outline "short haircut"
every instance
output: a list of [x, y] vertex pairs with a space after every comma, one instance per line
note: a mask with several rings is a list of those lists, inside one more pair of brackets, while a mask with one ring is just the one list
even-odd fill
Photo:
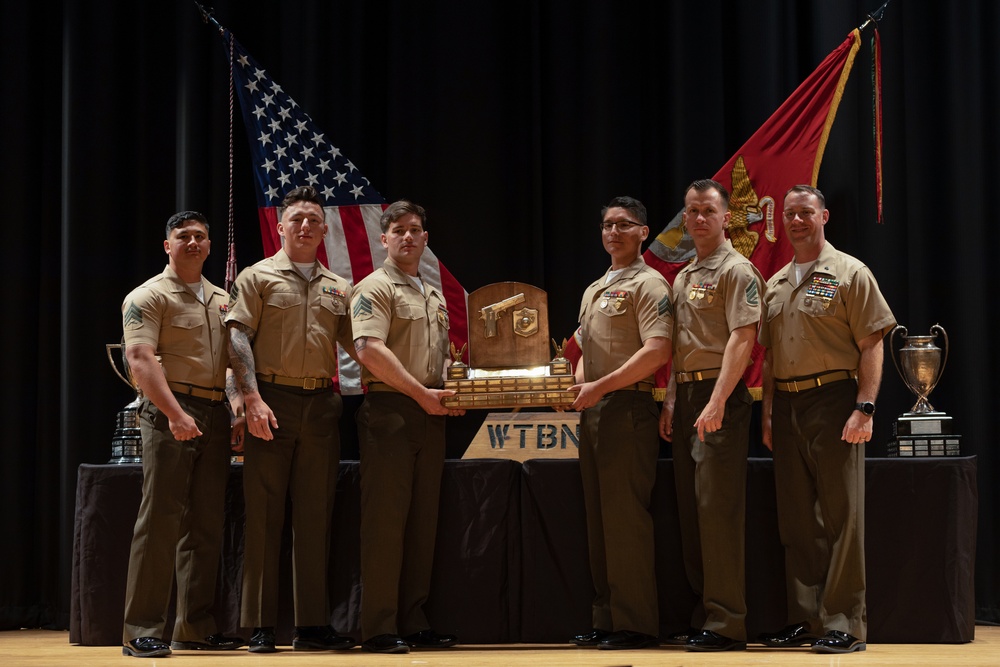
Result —
[[699, 193], [704, 193], [711, 189], [715, 190], [719, 193], [724, 205], [725, 210], [729, 210], [730, 198], [730, 194], [726, 188], [720, 183], [712, 179], [700, 179], [692, 182], [685, 190], [685, 197], [688, 191], [694, 190]]
[[165, 229], [165, 238], [169, 239], [171, 231], [176, 228], [181, 226], [185, 222], [191, 220], [198, 222], [204, 225], [207, 233], [210, 229], [205, 215], [196, 211], [182, 211], [174, 214], [168, 219]]
[[317, 190], [311, 186], [300, 186], [288, 192], [284, 197], [282, 203], [282, 207], [286, 208], [295, 203], [302, 202], [309, 202], [317, 204], [321, 208], [323, 208], [323, 200]]
[[609, 209], [614, 208], [622, 208], [632, 213], [643, 226], [647, 225], [647, 212], [646, 208], [641, 201], [629, 196], [616, 196], [601, 210], [602, 221]]
[[381, 232], [386, 233], [393, 222], [397, 221], [405, 215], [412, 214], [420, 218], [422, 227], [426, 230], [426, 212], [423, 207], [407, 200], [399, 200], [389, 205], [383, 212], [380, 221]]
[[820, 208], [824, 209], [826, 208], [825, 201], [825, 197], [821, 191], [816, 187], [804, 184], [793, 185], [785, 194], [785, 197], [794, 192], [808, 194], [815, 196], [818, 200], [820, 204]]

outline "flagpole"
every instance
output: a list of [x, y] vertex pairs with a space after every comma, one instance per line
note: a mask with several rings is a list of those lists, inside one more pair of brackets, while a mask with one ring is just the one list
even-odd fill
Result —
[[196, 1], [194, 3], [198, 9], [203, 21], [207, 24], [211, 23], [213, 25], [218, 29], [220, 35], [224, 33], [224, 29], [218, 21], [214, 17], [214, 8], [210, 7], [206, 7]]
[[861, 31], [865, 30], [869, 25], [873, 23], [877, 24], [878, 21], [881, 20], [886, 9], [891, 0], [887, 0], [876, 10], [868, 15], [867, 19], [859, 26], [858, 30]]

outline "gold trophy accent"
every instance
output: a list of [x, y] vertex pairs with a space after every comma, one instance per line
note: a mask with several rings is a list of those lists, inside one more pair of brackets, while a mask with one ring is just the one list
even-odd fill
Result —
[[[453, 345], [451, 350], [453, 362], [447, 371], [444, 389], [457, 391], [456, 395], [442, 399], [443, 406], [456, 408], [511, 408], [572, 405], [576, 393], [567, 391], [575, 382], [570, 362], [562, 357], [562, 348], [556, 346], [556, 357], [552, 358], [548, 349], [549, 331], [547, 316], [547, 295], [544, 290], [524, 283], [505, 282], [488, 285], [469, 294], [468, 309], [469, 314], [479, 311], [485, 327], [469, 326], [469, 365], [460, 362], [466, 346], [460, 351]], [[522, 308], [512, 312], [512, 326], [497, 327], [498, 317], [510, 308], [523, 304]]]
[[[894, 439], [889, 446], [889, 456], [936, 456], [959, 455], [960, 436], [953, 433], [952, 417], [943, 412], [936, 411], [928, 400], [928, 396], [939, 382], [946, 364], [949, 346], [948, 336], [942, 326], [936, 324], [931, 327], [929, 335], [909, 336], [907, 328], [898, 324], [890, 334], [890, 350], [895, 365], [904, 383], [917, 396], [917, 401], [910, 410], [899, 417], [893, 425]], [[943, 343], [943, 349], [934, 343], [939, 337]], [[903, 342], [902, 348], [896, 343], [900, 338]]]
[[[136, 394], [135, 398], [117, 413], [115, 430], [112, 440], [112, 456], [108, 463], [117, 464], [142, 463], [142, 442], [138, 409], [142, 399], [142, 394], [132, 374], [126, 357], [124, 344], [106, 344], [106, 353], [110, 364], [116, 375], [132, 389]], [[123, 371], [119, 369], [112, 352], [113, 349], [119, 349]]]
[[520, 293], [495, 303], [489, 304], [481, 309], [481, 317], [485, 322], [485, 338], [494, 338], [497, 334], [497, 318], [507, 309], [524, 302], [525, 298], [524, 293]]

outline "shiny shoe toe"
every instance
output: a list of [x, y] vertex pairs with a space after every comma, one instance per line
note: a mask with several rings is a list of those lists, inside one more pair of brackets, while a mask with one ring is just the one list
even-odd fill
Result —
[[276, 652], [276, 648], [274, 631], [272, 627], [259, 627], [254, 629], [249, 644], [248, 651], [255, 653], [271, 653]]
[[453, 646], [458, 643], [458, 639], [456, 635], [441, 634], [429, 629], [403, 637], [404, 642], [413, 648], [445, 648]]
[[403, 639], [396, 635], [390, 634], [381, 634], [366, 640], [362, 644], [362, 648], [367, 651], [378, 653], [408, 653], [410, 647]]
[[159, 638], [151, 637], [140, 637], [125, 643], [122, 650], [123, 655], [128, 656], [144, 658], [149, 658], [165, 656], [171, 654], [171, 647]]
[[330, 650], [344, 650], [352, 648], [357, 643], [350, 637], [340, 636], [329, 626], [303, 626], [296, 627], [292, 645], [294, 650], [309, 650], [313, 651]]
[[234, 637], [228, 637], [217, 633], [198, 641], [172, 641], [170, 647], [175, 650], [209, 650], [213, 651], [232, 650], [239, 649], [244, 643], [242, 638]]
[[598, 645], [598, 649], [611, 650], [616, 650], [639, 649], [653, 647], [659, 645], [659, 640], [654, 636], [632, 631], [619, 631], [611, 634], [601, 641]]
[[689, 638], [685, 646], [689, 651], [722, 651], [745, 650], [747, 645], [745, 641], [736, 640], [719, 634], [709, 630], [702, 630]]
[[690, 638], [701, 631], [692, 627], [685, 630], [673, 633], [667, 636], [663, 641], [664, 644], [680, 646], [684, 646]]
[[600, 642], [612, 634], [610, 631], [595, 628], [584, 634], [577, 635], [570, 639], [570, 643], [580, 646], [596, 646], [600, 644]]
[[819, 653], [833, 653], [840, 654], [866, 650], [866, 643], [863, 641], [847, 633], [840, 631], [830, 631], [823, 637], [816, 640], [812, 646], [812, 651]]
[[808, 626], [804, 623], [798, 623], [790, 625], [775, 633], [763, 633], [757, 636], [757, 641], [762, 644], [774, 648], [788, 648], [806, 646], [811, 646], [819, 637], [811, 632]]

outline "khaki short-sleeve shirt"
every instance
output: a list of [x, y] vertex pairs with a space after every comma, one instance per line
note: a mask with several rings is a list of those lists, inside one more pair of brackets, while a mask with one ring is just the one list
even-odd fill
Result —
[[579, 316], [585, 381], [594, 381], [609, 374], [620, 367], [634, 355], [648, 338], [659, 337], [670, 339], [673, 322], [673, 315], [670, 286], [660, 273], [646, 265], [641, 256], [608, 283], [609, 271], [585, 290]]
[[297, 378], [330, 378], [337, 372], [337, 342], [349, 350], [353, 344], [348, 306], [352, 291], [348, 282], [316, 262], [311, 280], [306, 280], [282, 249], [274, 255], [245, 269], [239, 275], [233, 287], [226, 322], [239, 322], [255, 331], [252, 343], [256, 373]]
[[673, 287], [674, 307], [673, 369], [678, 372], [690, 372], [721, 368], [725, 349], [732, 331], [743, 326], [761, 323], [763, 278], [751, 262], [732, 247], [731, 241], [727, 240], [705, 259], [688, 264], [676, 276]]
[[798, 286], [792, 286], [788, 275], [794, 270], [791, 263], [778, 271], [768, 282], [765, 298], [765, 318], [759, 337], [760, 343], [772, 351], [772, 374], [779, 380], [802, 378], [832, 370], [854, 370], [858, 368], [860, 353], [857, 342], [878, 331], [884, 336], [896, 322], [870, 270], [856, 258], [836, 250], [831, 243], [826, 242], [811, 270]]
[[[382, 340], [403, 366], [415, 379], [426, 387], [439, 388], [443, 385], [443, 368], [448, 349], [450, 321], [445, 301], [441, 293], [427, 282], [423, 282], [425, 295], [417, 286], [392, 260], [387, 258], [382, 267], [369, 275], [356, 285], [351, 305], [354, 338], [371, 337]], [[362, 383], [367, 385], [380, 380], [367, 369], [362, 367]]]
[[196, 296], [168, 265], [162, 273], [145, 282], [127, 295], [122, 305], [124, 339], [125, 345], [147, 344], [153, 347], [168, 381], [187, 383], [205, 388], [224, 389], [228, 359], [228, 342], [223, 321], [226, 314], [228, 294], [202, 277], [204, 304]]

